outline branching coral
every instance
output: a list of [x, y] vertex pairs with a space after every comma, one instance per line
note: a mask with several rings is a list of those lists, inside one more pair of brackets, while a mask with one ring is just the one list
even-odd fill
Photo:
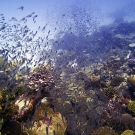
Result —
[[103, 91], [104, 91], [106, 96], [110, 99], [111, 98], [116, 94], [118, 94], [117, 88], [115, 87], [111, 87], [111, 86], [107, 88], [104, 88]]
[[116, 76], [111, 80], [111, 84], [109, 85], [114, 86], [118, 86], [125, 80], [124, 77], [120, 76]]
[[103, 90], [104, 91], [106, 96], [110, 99], [111, 98], [115, 95], [118, 95], [118, 87], [116, 86], [118, 86], [125, 80], [124, 77], [119, 76], [115, 76], [111, 81], [106, 82], [104, 87]]
[[54, 86], [54, 78], [52, 74], [50, 69], [44, 66], [42, 66], [40, 67], [35, 69], [34, 73], [33, 71], [28, 77], [28, 81], [27, 79], [28, 85], [30, 88], [31, 89], [38, 91], [39, 90], [43, 90], [48, 92], [48, 90], [52, 89]]
[[54, 87], [54, 79], [51, 72], [50, 68], [43, 66], [41, 66], [37, 68], [32, 72], [30, 73], [26, 79], [25, 78], [24, 84], [20, 84], [18, 87], [18, 94], [19, 96], [21, 92], [23, 94], [16, 100], [15, 104], [19, 106], [18, 115], [19, 113], [19, 118], [23, 118], [27, 119], [28, 116], [30, 112], [34, 113], [39, 105], [41, 104], [41, 100], [45, 97], [49, 97], [47, 99], [49, 102], [49, 104], [47, 105], [51, 106], [52, 100], [50, 93], [50, 92]]

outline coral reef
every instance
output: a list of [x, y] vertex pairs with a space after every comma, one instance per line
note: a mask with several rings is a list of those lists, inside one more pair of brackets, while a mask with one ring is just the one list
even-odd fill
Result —
[[[6, 121], [10, 119], [10, 120], [15, 116], [18, 114], [18, 109], [19, 107], [18, 106], [13, 104], [14, 103], [10, 103], [6, 109], [7, 110], [3, 111], [2, 116], [3, 114], [3, 119]], [[4, 110], [4, 109], [3, 108], [3, 110]]]
[[108, 98], [109, 99], [113, 97], [113, 96], [118, 94], [117, 87], [113, 87], [111, 86], [107, 88], [103, 88], [103, 90], [105, 93], [105, 94]]
[[[135, 95], [135, 68], [134, 51], [128, 45], [133, 45], [130, 38], [130, 35], [126, 36], [119, 33], [120, 31], [125, 35], [127, 31], [118, 25], [116, 28], [112, 28], [108, 27], [103, 27], [97, 32], [91, 35], [78, 35], [67, 33], [61, 37], [61, 41], [54, 42], [60, 47], [66, 48], [63, 50], [55, 50], [55, 59], [49, 57], [53, 51], [48, 49], [48, 52], [44, 54], [43, 62], [44, 63], [47, 57], [47, 66], [42, 64], [42, 56], [39, 61], [34, 61], [39, 65], [34, 65], [35, 68], [31, 70], [29, 66], [33, 61], [26, 58], [18, 60], [16, 55], [14, 61], [8, 61], [7, 57], [3, 58], [0, 57], [0, 129], [2, 129], [2, 134], [38, 135], [48, 134], [51, 135], [62, 135], [66, 133], [72, 135], [113, 135], [134, 133], [126, 129], [134, 130], [135, 124], [135, 102], [133, 98]], [[5, 53], [9, 53], [7, 50], [2, 48], [4, 57]], [[122, 26], [126, 26], [129, 30], [127, 23], [123, 23]], [[65, 44], [64, 38], [67, 42]], [[39, 45], [39, 51], [41, 46]], [[37, 45], [35, 49], [38, 49]], [[22, 65], [26, 63], [26, 66]], [[132, 37], [135, 38], [134, 34]], [[9, 126], [13, 125], [13, 127]]]
[[[46, 67], [42, 65], [41, 66], [35, 69], [34, 72], [30, 72], [32, 73], [28, 76], [28, 80], [26, 80], [26, 83], [29, 87], [30, 89], [38, 91], [39, 90], [43, 90], [48, 92], [48, 90], [52, 89], [54, 86], [54, 77], [53, 77], [50, 69], [48, 68], [50, 67]], [[28, 84], [27, 83], [28, 81]]]
[[124, 65], [122, 64], [126, 61], [124, 60], [116, 60], [115, 57], [110, 57], [107, 61], [107, 62], [104, 68], [108, 71], [110, 71], [114, 73], [122, 66]]
[[127, 113], [122, 113], [124, 114], [120, 113], [122, 114], [117, 114], [116, 110], [111, 117], [107, 117], [106, 122], [107, 125], [111, 127], [120, 134], [127, 129], [134, 130], [134, 122], [135, 122], [132, 116]]
[[120, 76], [115, 76], [111, 81], [110, 85], [113, 86], [118, 86], [125, 80], [124, 77]]
[[128, 59], [128, 64], [130, 68], [134, 68], [135, 66], [135, 59]]
[[[62, 117], [60, 113], [58, 112], [55, 113], [51, 108], [45, 106], [47, 105], [43, 104], [38, 108], [37, 107], [36, 113], [35, 111], [34, 117], [32, 121], [29, 121], [25, 128], [29, 134], [30, 135], [40, 135], [47, 134], [46, 128], [48, 128], [48, 134], [50, 135], [54, 135], [54, 131], [57, 135], [63, 135], [65, 131], [67, 126], [66, 123], [65, 119], [63, 118]], [[31, 125], [28, 123], [31, 123], [33, 121], [33, 124]], [[28, 127], [30, 128], [27, 129], [27, 127]]]
[[28, 132], [24, 131], [23, 130], [23, 125], [16, 121], [7, 121], [7, 122], [3, 124], [2, 133], [4, 135], [4, 134], [9, 135], [29, 135]]
[[95, 129], [92, 133], [92, 135], [119, 135], [110, 127], [106, 127], [108, 126], [104, 127], [100, 127], [99, 129]]
[[133, 76], [130, 76], [127, 80], [129, 84], [133, 87], [135, 87], [135, 75], [131, 75]]
[[124, 77], [120, 76], [116, 75], [118, 76], [113, 77], [113, 78], [106, 82], [103, 82], [101, 83], [103, 88], [102, 88], [105, 93], [105, 94], [108, 98], [109, 99], [110, 99], [117, 95], [118, 97], [119, 95], [120, 88], [121, 90], [124, 86], [125, 87], [123, 83], [124, 83], [125, 80]]
[[91, 87], [100, 87], [101, 83], [100, 77], [96, 76], [90, 76], [86, 79], [85, 80], [85, 89], [89, 89]]
[[1, 116], [4, 120], [4, 122], [10, 119], [12, 119], [12, 117], [16, 115], [18, 113], [18, 109], [19, 107], [18, 106], [14, 104], [15, 96], [15, 95], [11, 93], [10, 95], [7, 95], [7, 93], [6, 89], [3, 89], [0, 93], [1, 93], [1, 97], [0, 101], [1, 105], [0, 104], [1, 111], [0, 112]]
[[[12, 120], [24, 123], [29, 119], [31, 120], [34, 117], [31, 117], [35, 114], [36, 110], [44, 97], [48, 97], [46, 102], [48, 107], [52, 106], [52, 99], [50, 93], [50, 92], [54, 87], [54, 79], [51, 72], [50, 68], [42, 65], [38, 67], [32, 72], [28, 75], [22, 78], [18, 78], [18, 80], [14, 79], [13, 83], [8, 85], [3, 86], [1, 91], [0, 94], [0, 104], [1, 102], [0, 108], [0, 112], [2, 120], [3, 120], [1, 124], [4, 125], [7, 123], [8, 123], [9, 119]], [[1, 77], [2, 75], [3, 77], [2, 80], [6, 79], [5, 76], [2, 71]], [[10, 82], [10, 78], [6, 78], [8, 79], [9, 79]], [[5, 128], [3, 127], [2, 127], [3, 129]]]

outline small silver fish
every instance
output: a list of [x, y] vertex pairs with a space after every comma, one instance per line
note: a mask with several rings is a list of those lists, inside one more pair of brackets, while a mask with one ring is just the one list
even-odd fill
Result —
[[23, 10], [25, 8], [22, 6], [16, 9], [20, 9]]

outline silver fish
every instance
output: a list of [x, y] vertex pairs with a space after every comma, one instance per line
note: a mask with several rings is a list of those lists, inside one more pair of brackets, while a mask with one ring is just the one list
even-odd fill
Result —
[[22, 6], [16, 9], [20, 9], [23, 10], [25, 8]]

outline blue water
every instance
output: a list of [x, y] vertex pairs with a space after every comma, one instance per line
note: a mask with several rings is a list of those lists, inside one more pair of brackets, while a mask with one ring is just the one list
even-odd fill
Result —
[[[38, 19], [35, 25], [30, 19], [29, 20], [27, 23], [32, 29], [34, 29], [38, 27], [39, 25], [42, 26], [47, 23], [50, 23], [48, 24], [50, 28], [51, 29], [56, 26], [52, 26], [53, 24], [54, 23], [58, 21], [62, 23], [66, 23], [66, 26], [73, 21], [73, 13], [74, 7], [78, 6], [85, 9], [91, 15], [98, 20], [100, 21], [98, 23], [102, 24], [102, 25], [110, 23], [116, 19], [117, 18], [123, 18], [127, 21], [135, 20], [133, 19], [135, 18], [134, 11], [134, 2], [133, 0], [123, 1], [122, 0], [116, 1], [106, 1], [104, 0], [100, 1], [96, 0], [96, 1], [89, 0], [81, 1], [82, 0], [74, 1], [75, 0], [66, 2], [68, 1], [65, 0], [63, 1], [58, 0], [56, 1], [52, 0], [48, 2], [49, 1], [35, 1], [33, 2], [32, 0], [28, 1], [7, 1], [1, 0], [0, 3], [0, 12], [4, 14], [7, 20], [8, 20], [12, 17], [17, 17], [15, 18], [20, 19], [33, 12], [36, 12], [34, 13], [38, 14]], [[23, 5], [24, 6], [24, 10], [22, 11], [16, 9], [19, 7]], [[65, 19], [62, 18], [61, 14], [66, 14]]]

